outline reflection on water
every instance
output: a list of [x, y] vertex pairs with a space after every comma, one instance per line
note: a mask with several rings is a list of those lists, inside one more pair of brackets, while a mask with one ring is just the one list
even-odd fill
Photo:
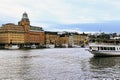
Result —
[[113, 79], [118, 80], [120, 80], [120, 74], [119, 76], [120, 72], [120, 57], [95, 57], [91, 58], [89, 62], [90, 62], [91, 68], [91, 72], [94, 73], [93, 78], [99, 78], [104, 79], [102, 78], [106, 79], [115, 80]]
[[120, 66], [120, 57], [94, 57], [90, 59], [90, 63], [92, 66], [92, 67], [97, 69], [98, 68], [107, 68], [116, 66]]
[[83, 48], [65, 48], [60, 49], [58, 48], [56, 49], [43, 49], [25, 50], [0, 50], [0, 80], [104, 80], [102, 79], [109, 80], [120, 79], [120, 75], [119, 77], [120, 71], [120, 57], [95, 57]]

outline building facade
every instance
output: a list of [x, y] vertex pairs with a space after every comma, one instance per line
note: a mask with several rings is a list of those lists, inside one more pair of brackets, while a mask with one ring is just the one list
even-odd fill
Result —
[[25, 34], [24, 30], [22, 26], [20, 26], [10, 23], [3, 25], [2, 26], [0, 29], [0, 44], [11, 44], [9, 43], [16, 44], [23, 44], [25, 40], [24, 38], [24, 34]]
[[74, 45], [79, 46], [83, 46], [85, 41], [87, 41], [87, 39], [88, 39], [86, 34], [73, 33], [71, 32], [72, 33], [68, 32], [60, 32], [62, 33], [56, 32], [51, 32], [47, 31], [46, 33], [45, 31], [45, 39], [46, 45], [51, 45], [51, 44], [56, 46], [54, 47], [73, 47]]
[[74, 45], [83, 46], [85, 46], [87, 44], [88, 40], [88, 35], [86, 34], [73, 33], [73, 39]]
[[17, 45], [21, 48], [28, 47], [32, 47], [34, 45], [36, 47], [38, 47], [46, 45], [55, 45], [55, 47], [67, 47], [71, 46], [72, 47], [73, 45], [77, 45], [79, 46], [83, 45], [86, 40], [87, 42], [87, 35], [83, 34], [76, 33], [70, 32], [72, 33], [68, 32], [55, 32], [45, 31], [41, 28], [43, 27], [32, 26], [30, 25], [30, 21], [28, 17], [28, 15], [25, 11], [25, 13], [23, 13], [22, 18], [18, 23], [18, 25], [16, 25], [12, 23], [5, 24], [0, 27], [0, 46], [4, 47], [4, 46], [8, 45], [9, 46], [13, 45]]
[[31, 47], [33, 44], [38, 47], [39, 46], [45, 45], [44, 44], [44, 36], [45, 38], [44, 32], [42, 28], [43, 27], [31, 26], [30, 23], [27, 13], [23, 13], [23, 15], [21, 21], [18, 22], [18, 25], [12, 24], [14, 23], [9, 23], [4, 25], [3, 24], [1, 28], [0, 26], [0, 43], [2, 46], [10, 44], [13, 45], [20, 45], [18, 46], [23, 47], [27, 45], [27, 46]]

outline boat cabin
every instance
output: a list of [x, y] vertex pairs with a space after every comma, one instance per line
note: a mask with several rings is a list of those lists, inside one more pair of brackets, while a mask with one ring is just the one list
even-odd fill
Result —
[[93, 51], [120, 51], [120, 46], [104, 46], [100, 45], [102, 46], [90, 46], [89, 49]]

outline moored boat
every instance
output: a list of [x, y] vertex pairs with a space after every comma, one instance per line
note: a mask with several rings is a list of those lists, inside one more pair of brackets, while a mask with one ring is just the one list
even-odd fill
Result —
[[106, 44], [90, 44], [89, 47], [89, 52], [90, 52], [95, 56], [120, 56], [120, 45]]
[[9, 50], [15, 49], [19, 49], [19, 46], [17, 45], [5, 45], [5, 49], [11, 49]]
[[32, 49], [36, 49], [36, 45], [34, 44], [32, 45], [31, 46]]

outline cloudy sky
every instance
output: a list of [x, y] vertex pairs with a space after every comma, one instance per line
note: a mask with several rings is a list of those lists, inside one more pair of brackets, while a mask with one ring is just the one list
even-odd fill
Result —
[[36, 26], [40, 26], [44, 28], [44, 30], [53, 31], [69, 31], [88, 32], [97, 32], [101, 31], [106, 32], [115, 32], [120, 33], [120, 0], [0, 0], [0, 25], [8, 23], [13, 23], [17, 24], [17, 22], [21, 20], [22, 14], [25, 12], [27, 12], [32, 25]]

